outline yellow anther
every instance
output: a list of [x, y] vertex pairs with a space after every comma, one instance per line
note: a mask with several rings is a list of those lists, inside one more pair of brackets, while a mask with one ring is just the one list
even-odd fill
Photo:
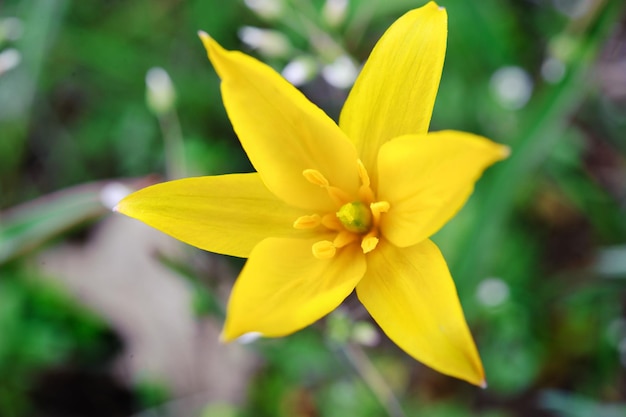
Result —
[[380, 213], [384, 213], [388, 212], [390, 208], [390, 204], [386, 201], [380, 201], [370, 204], [370, 208], [373, 212]]
[[370, 179], [367, 170], [364, 165], [360, 159], [357, 160], [358, 172], [362, 185], [368, 187], [370, 186]]
[[322, 173], [317, 170], [313, 169], [307, 169], [303, 171], [303, 175], [307, 181], [315, 185], [322, 187], [328, 187], [329, 183]]
[[379, 201], [370, 204], [370, 210], [371, 210], [375, 225], [378, 225], [380, 221], [380, 217], [381, 213], [385, 213], [389, 211], [390, 207], [389, 203], [385, 201]]
[[364, 237], [361, 242], [361, 247], [363, 251], [365, 254], [370, 252], [374, 250], [377, 246], [380, 240], [376, 237], [367, 235], [369, 236]]
[[341, 248], [357, 240], [358, 239], [358, 235], [354, 233], [349, 232], [345, 230], [339, 232], [333, 241], [333, 245], [337, 248]]
[[358, 201], [343, 205], [336, 214], [339, 220], [346, 230], [355, 233], [365, 233], [370, 230], [372, 223], [372, 215], [370, 210], [366, 205]]
[[312, 215], [306, 215], [300, 217], [294, 221], [293, 226], [296, 229], [309, 229], [314, 228], [321, 224], [321, 218], [317, 213]]
[[314, 243], [312, 246], [312, 252], [314, 256], [319, 259], [329, 259], [333, 257], [336, 252], [336, 248], [332, 242], [325, 240]]

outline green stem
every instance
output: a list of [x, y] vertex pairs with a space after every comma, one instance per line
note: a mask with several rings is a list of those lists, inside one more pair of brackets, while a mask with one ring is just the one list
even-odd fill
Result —
[[163, 114], [159, 114], [158, 118], [163, 137], [166, 171], [167, 179], [179, 179], [184, 177], [186, 173], [186, 163], [184, 151], [184, 142], [181, 128], [178, 116], [176, 111], [173, 107], [172, 109]]
[[366, 354], [359, 346], [353, 343], [346, 342], [339, 344], [340, 350], [350, 362], [365, 383], [377, 398], [390, 417], [406, 417], [400, 403], [387, 383]]

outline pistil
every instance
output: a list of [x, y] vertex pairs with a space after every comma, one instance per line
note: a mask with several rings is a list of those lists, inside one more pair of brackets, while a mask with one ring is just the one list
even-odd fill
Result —
[[345, 229], [350, 232], [361, 234], [368, 232], [370, 230], [372, 223], [372, 214], [370, 208], [360, 201], [356, 201], [343, 205], [336, 214], [337, 217]]

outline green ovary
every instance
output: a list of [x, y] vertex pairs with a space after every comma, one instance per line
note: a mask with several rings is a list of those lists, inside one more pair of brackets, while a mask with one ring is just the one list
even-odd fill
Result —
[[351, 202], [342, 206], [336, 214], [337, 217], [347, 231], [361, 234], [366, 233], [371, 229], [372, 223], [372, 215], [369, 207], [361, 202]]

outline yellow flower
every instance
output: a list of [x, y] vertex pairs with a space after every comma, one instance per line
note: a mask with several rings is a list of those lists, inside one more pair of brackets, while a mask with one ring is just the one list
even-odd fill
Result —
[[478, 385], [485, 385], [482, 364], [464, 318], [452, 278], [437, 246], [428, 238], [438, 230], [464, 205], [483, 169], [508, 155], [508, 148], [472, 134], [454, 131], [427, 133], [444, 60], [447, 32], [446, 10], [432, 2], [401, 17], [385, 33], [372, 52], [346, 102], [338, 125], [268, 66], [240, 52], [226, 51], [204, 32], [199, 35], [220, 78], [224, 104], [234, 129], [257, 172], [185, 179], [154, 185], [126, 197], [116, 210], [140, 220], [184, 242], [212, 252], [249, 258], [234, 286], [227, 309], [223, 338], [227, 342], [252, 331], [273, 338], [293, 333], [331, 312], [356, 288], [357, 296], [388, 337], [414, 358], [439, 371]]

